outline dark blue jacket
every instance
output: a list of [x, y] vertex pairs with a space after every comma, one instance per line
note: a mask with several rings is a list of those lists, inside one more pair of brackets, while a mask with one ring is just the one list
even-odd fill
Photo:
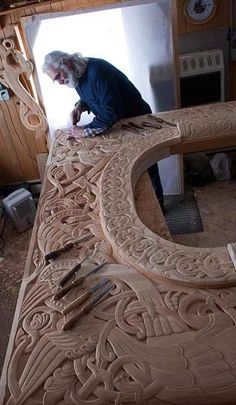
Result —
[[104, 129], [110, 127], [122, 118], [126, 118], [144, 114], [151, 113], [151, 110], [149, 106], [142, 98], [140, 93], [124, 74], [111, 64], [105, 60], [94, 58], [88, 58], [87, 69], [80, 79], [76, 90], [82, 100], [95, 115], [95, 117], [92, 122], [84, 126], [84, 128], [99, 128]]

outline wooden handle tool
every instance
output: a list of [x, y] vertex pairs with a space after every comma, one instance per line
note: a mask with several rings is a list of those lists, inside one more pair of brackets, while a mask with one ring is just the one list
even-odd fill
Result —
[[84, 314], [89, 313], [93, 306], [93, 303], [91, 302], [86, 305], [80, 308], [76, 315], [70, 319], [65, 322], [62, 328], [65, 331], [69, 330]]
[[149, 114], [148, 117], [149, 118], [161, 124], [165, 124], [173, 127], [176, 127], [176, 124], [170, 122], [163, 119], [159, 117], [157, 117], [151, 114]]
[[128, 124], [130, 126], [137, 129], [142, 130], [143, 130], [143, 127], [136, 123], [135, 122], [129, 121]]
[[92, 298], [85, 304], [81, 307], [80, 308], [79, 310], [73, 317], [66, 321], [62, 327], [63, 330], [66, 331], [70, 329], [83, 315], [90, 312], [90, 311], [93, 307], [98, 301], [101, 302], [103, 296], [107, 294], [107, 292], [113, 288], [113, 283], [109, 281], [101, 290], [101, 291]]
[[79, 277], [79, 278], [73, 281], [72, 282], [71, 284], [63, 288], [54, 295], [54, 300], [57, 301], [68, 293], [72, 289], [82, 284], [84, 280], [84, 277]]
[[83, 276], [79, 277], [75, 280], [72, 281], [72, 283], [58, 291], [54, 296], [54, 300], [56, 301], [58, 300], [67, 294], [72, 289], [82, 284], [86, 278], [96, 272], [106, 264], [107, 264], [106, 262], [97, 266], [89, 272]]
[[126, 124], [122, 124], [121, 127], [122, 129], [130, 132], [139, 134], [140, 132], [140, 130], [136, 128], [132, 127], [130, 127], [130, 126]]
[[66, 307], [62, 310], [62, 313], [65, 315], [69, 313], [69, 312], [83, 303], [97, 290], [101, 288], [106, 284], [110, 282], [110, 280], [106, 278], [105, 278], [100, 282], [98, 283], [93, 287], [89, 289], [87, 289], [78, 297], [73, 301]]
[[62, 278], [59, 283], [59, 286], [62, 287], [66, 284], [68, 280], [76, 274], [81, 267], [82, 264], [87, 258], [88, 257], [84, 258], [81, 262], [77, 264]]
[[155, 128], [157, 129], [161, 129], [162, 127], [161, 125], [154, 123], [146, 121], [142, 121], [142, 125], [145, 127]]
[[78, 244], [83, 242], [87, 240], [92, 236], [90, 232], [85, 235], [72, 242], [67, 243], [60, 248], [50, 252], [45, 255], [45, 259], [47, 263], [50, 259], [53, 259], [59, 256], [61, 253], [71, 249], [75, 244]]

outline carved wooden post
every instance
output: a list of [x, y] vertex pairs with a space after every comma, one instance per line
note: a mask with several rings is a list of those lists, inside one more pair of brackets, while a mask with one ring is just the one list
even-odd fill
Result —
[[33, 70], [33, 66], [31, 62], [25, 59], [22, 53], [16, 49], [13, 41], [9, 39], [5, 39], [0, 46], [0, 55], [3, 69], [0, 72], [0, 82], [5, 86], [11, 89], [18, 97], [20, 101], [20, 117], [23, 124], [28, 129], [36, 132], [36, 140], [43, 136], [47, 140], [46, 132], [48, 127], [46, 118], [43, 111], [36, 101], [22, 84], [19, 78], [22, 73], [26, 74], [27, 78], [29, 78]]

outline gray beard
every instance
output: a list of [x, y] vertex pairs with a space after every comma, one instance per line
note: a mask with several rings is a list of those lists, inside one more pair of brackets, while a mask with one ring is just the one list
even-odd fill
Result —
[[78, 86], [80, 78], [86, 69], [86, 64], [81, 62], [76, 56], [72, 58], [74, 59], [70, 59], [72, 66], [70, 69], [66, 64], [62, 64], [63, 69], [67, 76], [68, 82], [67, 84], [66, 82], [66, 86], [70, 88], [75, 88]]
[[78, 76], [74, 71], [74, 70], [68, 68], [68, 66], [63, 64], [63, 69], [66, 75], [67, 81], [68, 79], [68, 83], [66, 83], [66, 86], [70, 88], [76, 88], [79, 82]]

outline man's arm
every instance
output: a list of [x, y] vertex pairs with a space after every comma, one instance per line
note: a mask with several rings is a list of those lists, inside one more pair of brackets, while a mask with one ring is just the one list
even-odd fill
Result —
[[90, 113], [89, 107], [87, 105], [83, 100], [79, 100], [75, 105], [74, 109], [72, 110], [71, 115], [72, 124], [75, 125], [80, 121], [82, 113], [86, 111], [89, 113]]
[[93, 89], [99, 111], [93, 121], [83, 127], [86, 135], [93, 136], [100, 134], [113, 125], [118, 121], [124, 116], [124, 105], [119, 89], [118, 85], [117, 80], [112, 71], [108, 67], [99, 65], [92, 73], [92, 77], [91, 77]]

